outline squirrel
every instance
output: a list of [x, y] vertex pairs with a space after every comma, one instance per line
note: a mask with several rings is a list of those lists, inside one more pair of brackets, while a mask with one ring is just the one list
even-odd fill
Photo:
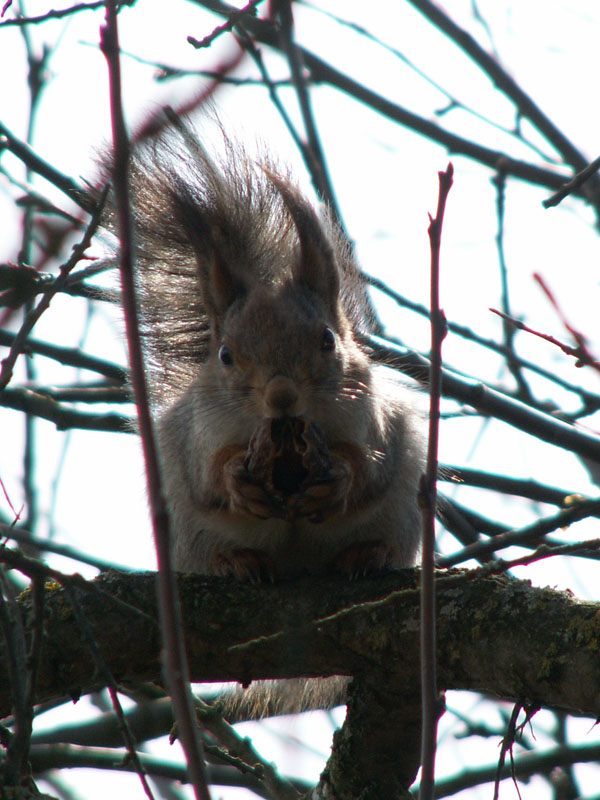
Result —
[[417, 497], [424, 462], [423, 423], [411, 390], [391, 368], [376, 364], [359, 339], [376, 326], [363, 278], [346, 237], [327, 212], [317, 212], [289, 176], [265, 154], [254, 161], [242, 146], [225, 138], [225, 155], [219, 159], [209, 156], [194, 135], [182, 126], [139, 149], [131, 161], [131, 180], [138, 252], [138, 281], [161, 463], [174, 540], [174, 567], [179, 570], [259, 582], [333, 570], [352, 578], [390, 568], [414, 566], [419, 550], [421, 525]]

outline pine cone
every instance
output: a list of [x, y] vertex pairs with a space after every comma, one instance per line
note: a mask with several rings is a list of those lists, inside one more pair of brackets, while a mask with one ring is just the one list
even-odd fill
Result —
[[283, 417], [266, 420], [258, 426], [249, 443], [245, 467], [253, 477], [260, 481], [269, 493], [284, 498], [297, 494], [307, 487], [328, 479], [332, 464], [328, 448], [321, 427], [302, 417]]

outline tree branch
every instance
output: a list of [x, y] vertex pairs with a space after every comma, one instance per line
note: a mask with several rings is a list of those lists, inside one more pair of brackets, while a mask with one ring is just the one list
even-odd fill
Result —
[[435, 654], [436, 650], [434, 570], [435, 548], [435, 511], [436, 507], [442, 360], [442, 344], [447, 332], [446, 317], [440, 305], [440, 263], [441, 235], [447, 198], [453, 183], [453, 166], [450, 162], [445, 172], [438, 172], [439, 184], [438, 203], [436, 217], [430, 216], [429, 235], [431, 255], [430, 278], [430, 304], [431, 354], [429, 384], [429, 429], [426, 470], [421, 479], [419, 497], [423, 520], [422, 571], [421, 598], [421, 658], [422, 674], [421, 689], [422, 707], [421, 786], [419, 794], [420, 800], [429, 800], [433, 797], [437, 727], [442, 708], [437, 689]]
[[35, 153], [28, 144], [19, 139], [0, 121], [0, 147], [5, 148], [18, 158], [30, 169], [43, 177], [67, 195], [74, 202], [86, 211], [92, 213], [97, 204], [90, 194], [81, 188], [69, 177], [63, 174]]
[[[600, 462], [600, 437], [535, 409], [524, 403], [488, 387], [481, 382], [471, 378], [465, 378], [448, 369], [442, 369], [442, 396], [450, 397], [475, 408], [481, 413], [494, 417], [546, 442], [566, 449], [591, 459], [595, 462]], [[372, 349], [374, 358], [397, 368], [424, 384], [428, 382], [429, 362], [424, 356], [377, 336], [370, 335], [361, 337]]]
[[[459, 136], [426, 118], [412, 112], [352, 79], [303, 47], [299, 47], [299, 51], [308, 70], [312, 81], [329, 84], [393, 121], [418, 133], [446, 147], [448, 152], [464, 155], [495, 170], [501, 169], [506, 174], [534, 184], [557, 190], [571, 177], [552, 169], [543, 167], [511, 157], [505, 153], [487, 147]], [[247, 19], [245, 27], [260, 42], [281, 51], [277, 29], [269, 20]], [[200, 5], [226, 17], [236, 9], [232, 6], [219, 0], [193, 0]], [[579, 187], [573, 194], [586, 197], [585, 192]]]
[[58, 430], [80, 429], [110, 432], [133, 433], [136, 429], [134, 420], [126, 416], [115, 413], [92, 413], [82, 412], [67, 407], [48, 396], [26, 388], [7, 388], [0, 393], [0, 406], [24, 412], [53, 422]]
[[[230, 681], [351, 674], [368, 676], [371, 682], [380, 670], [385, 687], [397, 694], [419, 692], [419, 608], [418, 571], [404, 570], [397, 573], [349, 583], [339, 578], [312, 578], [266, 586], [251, 586], [221, 579], [192, 575], [178, 577], [193, 682]], [[592, 717], [600, 716], [600, 653], [596, 646], [600, 633], [600, 603], [581, 602], [568, 593], [536, 588], [510, 577], [486, 575], [485, 571], [450, 570], [437, 572], [438, 683], [441, 688], [479, 691], [512, 701], [518, 700]], [[81, 606], [108, 667], [119, 682], [147, 680], [161, 681], [160, 643], [154, 573], [124, 574], [110, 571], [88, 584], [101, 589], [81, 595]], [[37, 702], [59, 697], [78, 696], [104, 686], [78, 629], [78, 623], [62, 588], [47, 584], [44, 602], [44, 646], [38, 681]], [[7, 678], [6, 653], [0, 653], [0, 716], [10, 711], [10, 689]], [[32, 613], [32, 597], [27, 591], [19, 599], [26, 621]]]
[[170, 522], [164, 493], [155, 432], [151, 416], [149, 394], [146, 378], [139, 323], [134, 272], [135, 254], [133, 213], [131, 208], [128, 176], [130, 145], [123, 112], [116, 0], [107, 0], [105, 25], [100, 30], [100, 46], [108, 65], [114, 152], [112, 174], [120, 249], [120, 271], [132, 386], [136, 404], [138, 423], [142, 441], [150, 511], [159, 571], [156, 586], [161, 623], [165, 673], [173, 703], [180, 736], [197, 800], [210, 800], [206, 776], [202, 745], [194, 715], [187, 671], [187, 663], [182, 620], [176, 582], [172, 569], [170, 535]]
[[442, 32], [452, 40], [490, 79], [493, 83], [515, 106], [519, 114], [529, 120], [537, 129], [553, 146], [566, 162], [571, 164], [577, 170], [584, 168], [587, 162], [585, 157], [539, 107], [533, 100], [517, 83], [501, 64], [497, 58], [491, 55], [478, 43], [473, 36], [454, 22], [440, 7], [430, 0], [408, 0], [411, 4]]

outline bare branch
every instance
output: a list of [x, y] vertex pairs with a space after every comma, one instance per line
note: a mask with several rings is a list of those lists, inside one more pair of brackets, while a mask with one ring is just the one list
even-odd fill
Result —
[[496, 309], [490, 308], [491, 312], [501, 317], [515, 327], [526, 332], [543, 339], [557, 347], [567, 355], [574, 357], [577, 361], [576, 366], [590, 366], [600, 370], [600, 362], [595, 360], [591, 354], [583, 351], [580, 345], [573, 347], [562, 342], [553, 336], [534, 329], [520, 321]]
[[[515, 354], [514, 358], [518, 367], [526, 369], [539, 375], [565, 389], [579, 395], [586, 404], [595, 409], [600, 406], [600, 395], [591, 392], [582, 386], [578, 386], [566, 380], [559, 375], [548, 370], [533, 362], [523, 358]], [[509, 354], [505, 346], [487, 338], [481, 336], [466, 326], [447, 320], [447, 326], [449, 331], [507, 358]], [[413, 301], [393, 290], [382, 281], [369, 275], [365, 275], [367, 282], [392, 299], [399, 305], [408, 309], [422, 316], [428, 316], [429, 312], [426, 306]]]
[[120, 266], [132, 385], [135, 397], [145, 462], [151, 517], [159, 567], [158, 591], [167, 680], [173, 701], [182, 742], [196, 795], [201, 800], [210, 800], [206, 777], [202, 746], [193, 712], [183, 631], [183, 623], [175, 579], [172, 571], [169, 517], [163, 491], [162, 480], [146, 382], [137, 310], [134, 271], [134, 226], [130, 203], [128, 174], [129, 144], [122, 107], [119, 48], [116, 4], [108, 0], [106, 8], [106, 22], [101, 31], [101, 47], [108, 64], [114, 151], [113, 183], [120, 243]]
[[556, 149], [567, 163], [571, 164], [577, 169], [583, 168], [587, 163], [587, 159], [537, 105], [533, 100], [517, 83], [511, 75], [505, 70], [497, 59], [484, 50], [472, 36], [453, 21], [440, 7], [430, 0], [408, 0], [416, 8], [447, 36], [477, 64], [490, 78], [506, 97], [512, 100], [520, 115], [530, 120], [538, 130]]
[[231, 12], [228, 16], [228, 20], [223, 24], [215, 28], [212, 33], [206, 36], [201, 40], [198, 40], [191, 36], [187, 36], [187, 41], [196, 49], [208, 48], [218, 38], [224, 33], [231, 32], [236, 25], [244, 21], [245, 17], [251, 17], [256, 15], [258, 5], [264, 0], [251, 0], [243, 8]]
[[564, 198], [572, 193], [577, 189], [595, 173], [600, 169], [600, 156], [575, 175], [572, 179], [567, 182], [555, 193], [549, 198], [548, 198], [541, 203], [546, 209], [558, 205]]
[[62, 191], [78, 205], [86, 211], [92, 213], [97, 204], [90, 194], [82, 189], [70, 178], [61, 173], [36, 154], [29, 145], [15, 137], [4, 124], [0, 121], [0, 147], [8, 149], [30, 169], [43, 177]]
[[[0, 22], [0, 28], [12, 26], [23, 26], [33, 24], [40, 24], [52, 19], [60, 19], [83, 11], [100, 9], [106, 6], [105, 0], [98, 0], [97, 2], [87, 3], [81, 3], [62, 9], [53, 9], [45, 14], [33, 17], [25, 17], [19, 16], [13, 19], [8, 19]], [[134, 5], [137, 0], [118, 0], [117, 4], [119, 11], [121, 7]]]
[[458, 553], [450, 556], [442, 557], [438, 566], [449, 567], [457, 565], [472, 558], [477, 558], [512, 545], [536, 545], [549, 533], [591, 516], [597, 515], [600, 511], [600, 500], [581, 501], [581, 502], [548, 518], [544, 518], [520, 529], [513, 530], [497, 535], [489, 541], [476, 543], [468, 546]]
[[429, 414], [429, 433], [426, 472], [422, 477], [419, 495], [423, 518], [422, 578], [421, 591], [421, 628], [420, 649], [422, 672], [421, 692], [422, 702], [422, 735], [421, 758], [422, 777], [419, 797], [423, 800], [433, 799], [437, 724], [442, 710], [437, 689], [436, 665], [435, 602], [434, 571], [436, 491], [437, 487], [439, 428], [442, 366], [442, 343], [447, 333], [445, 315], [440, 306], [440, 260], [441, 238], [446, 201], [453, 182], [453, 166], [449, 162], [446, 172], [438, 172], [439, 184], [438, 206], [435, 218], [430, 216], [429, 234], [431, 255], [430, 297], [431, 353], [429, 384], [430, 401]]
[[[312, 80], [330, 84], [362, 103], [392, 120], [446, 147], [450, 153], [462, 154], [496, 171], [500, 169], [509, 175], [531, 183], [554, 189], [560, 188], [568, 177], [552, 169], [548, 169], [511, 157], [505, 153], [491, 149], [446, 130], [434, 122], [390, 101], [336, 69], [319, 57], [304, 48], [300, 49], [306, 68], [310, 70]], [[277, 32], [272, 23], [258, 19], [251, 19], [246, 21], [246, 26], [258, 41], [280, 50], [280, 44]], [[202, 0], [201, 5], [223, 15], [227, 15], [235, 9], [231, 6], [218, 0]], [[578, 191], [577, 195], [584, 194]]]
[[19, 353], [23, 351], [27, 337], [41, 316], [48, 308], [52, 299], [61, 289], [65, 284], [70, 273], [81, 259], [89, 246], [99, 224], [107, 193], [106, 189], [102, 194], [83, 237], [80, 243], [74, 246], [72, 255], [65, 264], [61, 266], [59, 277], [48, 287], [38, 305], [27, 314], [20, 330], [14, 340], [9, 354], [2, 362], [2, 369], [0, 373], [0, 391], [5, 388], [11, 379], [13, 372], [13, 368]]
[[6, 388], [0, 395], [0, 406], [25, 412], [44, 419], [54, 423], [58, 430], [68, 430], [73, 428], [108, 432], [131, 433], [136, 433], [135, 422], [132, 418], [114, 413], [91, 413], [73, 410], [57, 402], [48, 396], [26, 388]]
[[321, 199], [326, 203], [341, 226], [342, 222], [340, 213], [331, 182], [316, 123], [314, 116], [304, 68], [301, 50], [297, 45], [294, 39], [294, 24], [292, 11], [291, 0], [280, 0], [278, 6], [281, 23], [281, 33], [282, 49], [286, 54], [302, 117], [307, 139], [307, 144], [303, 149], [303, 153], [307, 162], [315, 188]]
[[[563, 447], [600, 463], [600, 437], [590, 434], [581, 428], [577, 428], [496, 391], [473, 379], [464, 378], [445, 368], [442, 372], [442, 395], [451, 397], [476, 408], [482, 413], [492, 416], [556, 446]], [[401, 347], [374, 335], [362, 337], [373, 349], [374, 357], [397, 368], [423, 383], [427, 383], [429, 368], [429, 361], [419, 354], [406, 348]]]

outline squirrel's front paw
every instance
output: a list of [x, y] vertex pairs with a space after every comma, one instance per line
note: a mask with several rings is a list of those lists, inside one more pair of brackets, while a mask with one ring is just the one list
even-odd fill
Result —
[[290, 497], [288, 501], [288, 517], [293, 518], [304, 517], [315, 523], [319, 523], [339, 513], [343, 513], [346, 509], [352, 481], [352, 471], [350, 466], [346, 461], [337, 459], [332, 465], [329, 471], [317, 481], [305, 487], [299, 492]]
[[238, 547], [219, 552], [213, 557], [212, 568], [213, 574], [224, 577], [233, 577], [240, 581], [256, 584], [267, 582], [273, 582], [275, 573], [273, 561], [266, 552], [256, 549]]
[[268, 493], [261, 481], [251, 474], [246, 467], [244, 456], [237, 456], [228, 461], [224, 468], [224, 479], [225, 487], [229, 497], [231, 509], [260, 519], [277, 518], [284, 518], [286, 514], [285, 505], [281, 499]]

